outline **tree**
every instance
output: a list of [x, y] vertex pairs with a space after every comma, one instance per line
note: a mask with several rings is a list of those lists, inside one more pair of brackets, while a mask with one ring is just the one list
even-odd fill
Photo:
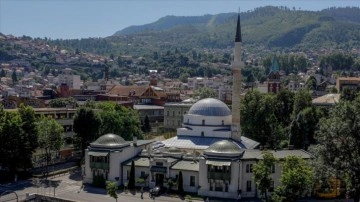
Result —
[[22, 134], [23, 132], [21, 128], [21, 119], [18, 113], [12, 112], [3, 112], [1, 107], [1, 117], [0, 148], [0, 163], [1, 167], [9, 169], [10, 177], [17, 173], [17, 169], [22, 166], [21, 158], [23, 154], [20, 153], [22, 144]]
[[177, 182], [178, 186], [178, 192], [181, 194], [179, 195], [183, 195], [184, 191], [183, 184], [183, 178], [182, 171], [179, 172], [178, 183]]
[[271, 186], [272, 180], [270, 177], [271, 172], [272, 174], [272, 169], [274, 168], [276, 160], [272, 153], [267, 151], [263, 151], [263, 160], [260, 160], [256, 165], [255, 163], [253, 171], [254, 173], [254, 180], [257, 186], [261, 193], [265, 197], [265, 201], [268, 201], [267, 191]]
[[143, 187], [144, 186], [146, 181], [145, 180], [143, 177], [140, 177], [136, 179], [136, 183], [141, 185]]
[[123, 120], [124, 124], [122, 131], [126, 131], [126, 133], [121, 132], [122, 137], [126, 140], [132, 140], [133, 138], [134, 137], [138, 137], [136, 138], [141, 139], [143, 138], [143, 134], [141, 130], [141, 124], [139, 115], [138, 111], [130, 108], [125, 107], [120, 105], [116, 105], [115, 108], [116, 111]]
[[144, 120], [143, 131], [146, 132], [150, 132], [151, 131], [151, 127], [148, 115], [146, 115]]
[[135, 168], [134, 161], [132, 161], [130, 171], [128, 185], [128, 189], [132, 190], [135, 189]]
[[290, 124], [291, 120], [291, 115], [293, 110], [294, 102], [294, 93], [286, 89], [281, 89], [276, 95], [276, 106], [275, 113], [278, 120], [282, 123], [283, 127], [287, 127]]
[[322, 118], [319, 122], [319, 129], [316, 134], [316, 138], [319, 144], [318, 152], [320, 161], [324, 163], [326, 167], [333, 169], [340, 174], [338, 176], [347, 182], [348, 192], [354, 197], [354, 201], [358, 202], [360, 198], [360, 154], [359, 150], [360, 140], [359, 136], [360, 126], [360, 98], [359, 96], [353, 101], [340, 101], [333, 110], [332, 110], [327, 118]]
[[116, 201], [117, 202], [118, 194], [117, 196], [117, 191], [118, 187], [116, 182], [107, 181], [106, 186], [107, 194], [111, 195], [109, 196], [115, 199]]
[[74, 106], [76, 107], [77, 105], [76, 100], [73, 98], [56, 98], [58, 99], [54, 99], [50, 100], [49, 105], [50, 107], [57, 108], [64, 108], [68, 106], [69, 105]]
[[[278, 148], [281, 142], [284, 138], [284, 129], [277, 118], [276, 113], [276, 109], [277, 101], [275, 95], [271, 94], [262, 94], [257, 91], [251, 91], [246, 94], [241, 106], [241, 127], [242, 131], [245, 136], [253, 139], [259, 142], [263, 146], [267, 146], [271, 148]], [[259, 125], [263, 126], [259, 131]]]
[[47, 170], [48, 170], [48, 166], [50, 161], [51, 161], [51, 152], [54, 151], [58, 151], [61, 147], [63, 144], [63, 134], [64, 130], [62, 126], [55, 120], [52, 118], [45, 117], [41, 117], [41, 118], [37, 123], [38, 137], [38, 141], [39, 147], [45, 151], [45, 157]]
[[38, 133], [36, 125], [37, 120], [35, 116], [35, 113], [32, 107], [21, 104], [18, 110], [21, 120], [21, 128], [23, 132], [22, 134], [21, 147], [20, 146], [22, 161], [24, 168], [28, 168], [32, 167], [32, 161], [31, 161], [33, 153], [38, 146]]
[[342, 92], [341, 93], [341, 97], [339, 97], [343, 100], [351, 101], [355, 100], [355, 97], [356, 99], [358, 92], [359, 94], [360, 89], [356, 89], [344, 88]]
[[307, 89], [312, 90], [316, 90], [317, 85], [317, 81], [315, 77], [314, 76], [310, 76], [306, 82], [306, 85]]
[[118, 134], [126, 140], [132, 140], [134, 136], [140, 138], [144, 137], [141, 130], [141, 126], [139, 114], [136, 110], [130, 109], [114, 103], [104, 103], [100, 105], [97, 104], [96, 108], [100, 109], [99, 115], [101, 119], [100, 134], [113, 133]]
[[290, 131], [289, 144], [293, 145], [296, 148], [303, 149], [307, 149], [310, 144], [314, 144], [315, 142], [314, 136], [316, 131], [318, 122], [322, 115], [321, 116], [321, 111], [316, 109], [315, 107], [307, 107], [298, 113], [298, 116], [291, 123], [289, 127], [290, 127]]
[[80, 108], [77, 112], [74, 118], [74, 131], [76, 135], [80, 142], [80, 147], [82, 151], [82, 156], [84, 156], [84, 151], [87, 145], [88, 144], [92, 141], [94, 141], [97, 137], [99, 132], [101, 121], [101, 120], [98, 115], [92, 109], [88, 108]]
[[194, 96], [195, 96], [199, 98], [199, 99], [210, 98], [217, 98], [218, 95], [217, 95], [216, 91], [210, 88], [206, 87], [201, 87], [203, 88], [200, 88], [196, 90], [195, 89]]
[[312, 170], [305, 160], [300, 157], [293, 156], [285, 157], [285, 161], [282, 166], [282, 174], [280, 179], [281, 185], [277, 187], [275, 191], [272, 196], [273, 201], [283, 202], [286, 201], [291, 201], [289, 202], [295, 201], [299, 198], [305, 196], [311, 188], [312, 182], [312, 174], [313, 176]]
[[170, 178], [167, 180], [168, 190], [169, 191], [171, 191], [173, 186], [177, 185], [176, 184], [176, 180], [172, 178]]
[[3, 69], [1, 69], [0, 73], [0, 77], [5, 77], [6, 75], [5, 70]]
[[307, 107], [311, 107], [312, 105], [312, 98], [309, 92], [305, 90], [301, 90], [296, 93], [295, 92], [294, 103], [292, 117], [292, 119], [294, 119], [298, 116], [299, 112], [306, 108]]
[[15, 69], [12, 74], [12, 82], [15, 83], [18, 81], [17, 75]]

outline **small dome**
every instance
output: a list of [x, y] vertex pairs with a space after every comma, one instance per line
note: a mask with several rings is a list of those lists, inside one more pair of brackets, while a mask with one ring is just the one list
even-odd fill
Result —
[[121, 137], [117, 135], [113, 134], [107, 134], [100, 136], [97, 140], [90, 144], [93, 145], [100, 145], [111, 146], [120, 145], [126, 143], [126, 141]]
[[221, 101], [217, 99], [211, 98], [205, 98], [195, 103], [189, 110], [188, 114], [200, 115], [205, 116], [226, 116], [231, 115], [231, 112], [229, 108], [226, 104]]
[[233, 156], [237, 156], [242, 154], [243, 152], [239, 145], [232, 141], [227, 140], [223, 140], [214, 143], [207, 148], [204, 152], [205, 154], [212, 155]]

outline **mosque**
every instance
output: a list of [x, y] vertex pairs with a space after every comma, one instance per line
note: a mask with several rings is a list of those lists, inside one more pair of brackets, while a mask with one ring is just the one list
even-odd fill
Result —
[[[241, 135], [240, 120], [240, 103], [241, 69], [244, 65], [241, 59], [241, 49], [242, 44], [240, 18], [240, 13], [237, 20], [234, 55], [232, 66], [233, 80], [232, 111], [226, 104], [219, 100], [211, 98], [206, 98], [195, 103], [184, 117], [182, 127], [177, 129], [177, 136], [163, 141], [140, 140], [126, 141], [116, 134], [107, 134], [100, 137], [87, 148], [85, 154], [85, 164], [83, 168], [83, 183], [92, 183], [97, 176], [101, 176], [109, 181], [114, 181], [121, 185], [127, 185], [129, 178], [131, 164], [134, 160], [135, 170], [135, 178], [144, 178], [146, 187], [152, 188], [156, 186], [167, 187], [166, 181], [170, 179], [177, 180], [181, 170], [183, 181], [184, 192], [192, 192], [204, 197], [237, 198], [239, 193], [244, 197], [259, 197], [253, 177], [253, 165], [262, 158], [262, 151], [258, 149], [259, 143]], [[271, 151], [278, 160], [293, 155], [307, 159], [312, 158], [310, 154], [302, 150], [282, 150], [278, 151]], [[271, 193], [279, 183], [281, 172], [281, 166], [277, 163], [273, 169]], [[172, 187], [174, 191], [178, 187]]]

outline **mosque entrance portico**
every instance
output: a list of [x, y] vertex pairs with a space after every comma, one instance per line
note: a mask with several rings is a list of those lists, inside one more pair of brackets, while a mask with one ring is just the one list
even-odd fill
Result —
[[160, 173], [156, 173], [155, 176], [156, 176], [155, 179], [155, 185], [158, 186], [163, 187], [164, 183], [164, 174]]

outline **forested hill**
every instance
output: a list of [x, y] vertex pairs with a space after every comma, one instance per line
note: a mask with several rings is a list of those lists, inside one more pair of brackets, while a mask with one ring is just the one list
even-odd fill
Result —
[[[359, 46], [360, 34], [360, 9], [355, 7], [339, 8], [331, 8], [320, 11], [304, 11], [283, 7], [261, 7], [251, 11], [241, 13], [243, 37], [247, 44], [260, 44], [272, 47], [315, 46], [313, 47], [336, 45], [345, 43], [350, 46], [355, 44]], [[114, 36], [129, 35], [141, 36], [145, 34], [151, 34], [151, 41], [156, 43], [157, 40], [165, 40], [169, 43], [177, 43], [187, 45], [186, 41], [190, 40], [192, 45], [208, 48], [224, 48], [232, 43], [235, 30], [236, 17], [236, 13], [228, 13], [224, 14], [187, 17], [166, 16], [153, 23], [139, 26], [131, 26], [115, 33]]]
[[[320, 11], [307, 11], [297, 10], [292, 8], [267, 6], [258, 8], [252, 11], [245, 12], [241, 12], [242, 36], [245, 47], [248, 52], [257, 53], [264, 49], [290, 49], [296, 51], [300, 51], [325, 48], [349, 50], [360, 47], [360, 9], [355, 7], [339, 8], [331, 8]], [[156, 51], [159, 52], [178, 49], [182, 52], [188, 52], [192, 50], [211, 49], [228, 49], [233, 46], [236, 25], [237, 13], [227, 13], [223, 14], [186, 17], [182, 16], [166, 16], [153, 23], [139, 26], [131, 26], [122, 30], [117, 32], [112, 36], [101, 38], [76, 39], [72, 40], [53, 40], [49, 43], [62, 47], [67, 48], [100, 54], [114, 55], [125, 54], [136, 56], [142, 56], [145, 54], [151, 54]]]

